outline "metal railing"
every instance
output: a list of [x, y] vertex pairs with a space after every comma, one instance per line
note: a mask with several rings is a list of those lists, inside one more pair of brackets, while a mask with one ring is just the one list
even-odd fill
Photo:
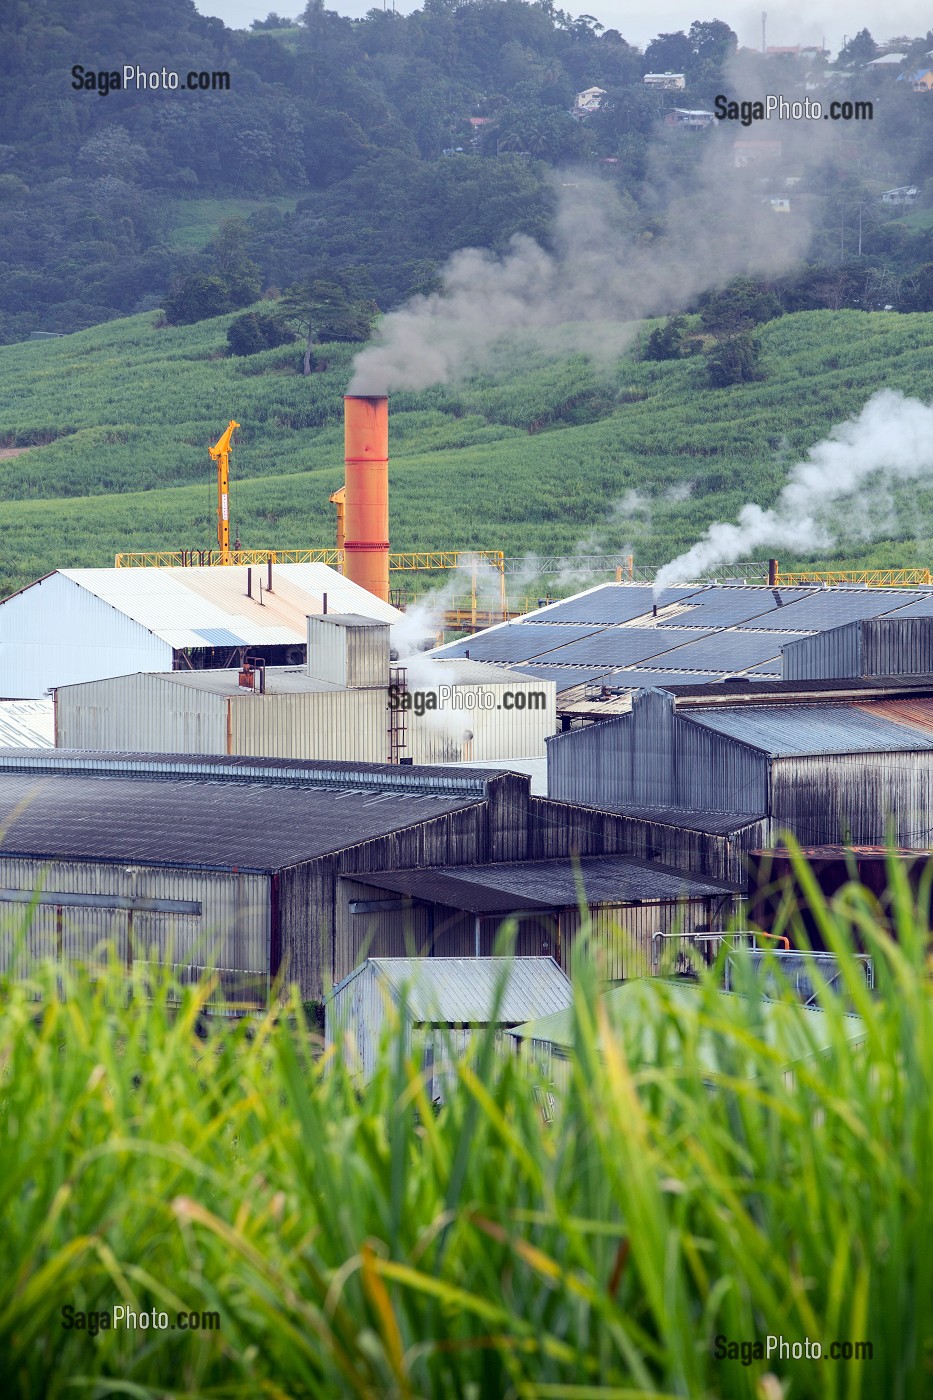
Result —
[[[501, 575], [505, 572], [503, 551], [463, 551], [389, 553], [389, 571], [451, 571], [459, 568], [466, 570], [483, 566], [494, 568]], [[115, 556], [115, 568], [143, 567], [223, 567], [221, 551], [216, 549], [182, 549], [170, 551], [121, 552]], [[344, 550], [335, 548], [297, 550], [269, 548], [268, 549], [230, 550], [229, 563], [233, 565], [247, 565], [297, 563], [323, 563], [342, 569], [344, 564]]]
[[933, 584], [933, 575], [928, 568], [905, 569], [900, 568], [881, 570], [835, 570], [778, 572], [775, 586], [782, 587], [813, 585], [839, 585], [852, 584], [879, 587], [906, 588]]
[[662, 963], [665, 942], [680, 945], [669, 950], [673, 953], [670, 966], [663, 968], [664, 975], [679, 976], [696, 976], [698, 961], [708, 968], [714, 965], [723, 945], [735, 949], [757, 949], [759, 939], [769, 940], [788, 951], [790, 947], [789, 940], [783, 936], [752, 932], [698, 932], [690, 934], [657, 931], [652, 936], [652, 975], [658, 975], [662, 972]]

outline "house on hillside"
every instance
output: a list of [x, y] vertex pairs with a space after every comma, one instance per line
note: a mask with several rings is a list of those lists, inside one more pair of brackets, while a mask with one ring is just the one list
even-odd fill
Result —
[[686, 89], [686, 79], [684, 74], [665, 72], [663, 73], [646, 73], [643, 78], [643, 83], [645, 87], [661, 90], [672, 91], [678, 91]]
[[701, 109], [696, 110], [675, 108], [666, 114], [664, 120], [666, 125], [684, 129], [698, 130], [710, 127], [714, 122], [715, 118], [714, 113]]
[[602, 100], [607, 91], [597, 86], [592, 86], [576, 94], [572, 115], [579, 117], [584, 117], [598, 110]]

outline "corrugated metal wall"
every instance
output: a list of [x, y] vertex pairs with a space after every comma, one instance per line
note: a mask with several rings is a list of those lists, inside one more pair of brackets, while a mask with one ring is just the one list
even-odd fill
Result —
[[231, 700], [232, 753], [245, 755], [385, 763], [388, 757], [386, 694], [384, 690], [348, 690], [259, 696], [245, 693]]
[[933, 672], [933, 617], [898, 617], [893, 616], [861, 620], [785, 645], [783, 672], [784, 678], [793, 680], [928, 674]]
[[[61, 861], [47, 862], [15, 857], [0, 857], [0, 965], [21, 974], [31, 957], [61, 955], [92, 962], [99, 945], [112, 940], [118, 957], [125, 962], [151, 961], [201, 965], [210, 964], [254, 974], [268, 974], [270, 938], [268, 876]], [[28, 901], [35, 891], [40, 891], [44, 902], [31, 910]], [[141, 910], [139, 902], [164, 906]]]
[[[680, 901], [647, 903], [637, 906], [598, 906], [592, 910], [589, 923], [588, 954], [597, 960], [601, 978], [611, 981], [651, 975], [653, 968], [653, 935], [657, 932], [694, 932], [711, 926], [713, 930], [725, 929], [738, 903], [732, 899], [695, 899]], [[569, 976], [573, 975], [574, 951], [578, 949], [582, 920], [579, 910], [565, 910], [561, 916], [561, 964]]]
[[58, 572], [0, 603], [0, 693], [5, 698], [40, 698], [52, 687], [143, 670], [155, 671], [172, 669], [172, 648], [140, 625]]
[[926, 674], [933, 673], [933, 617], [916, 617], [903, 619], [887, 618], [870, 619], [863, 624], [862, 637], [862, 674], [866, 676]]
[[883, 845], [891, 834], [896, 845], [923, 850], [933, 845], [933, 752], [809, 756], [775, 759], [772, 765], [772, 828], [775, 838], [782, 828], [789, 827], [804, 846], [847, 842], [866, 845]]
[[[453, 686], [454, 695], [443, 702], [443, 708], [419, 717], [410, 711], [407, 715], [409, 746], [404, 752], [417, 763], [473, 761], [542, 756], [546, 753], [545, 742], [556, 730], [556, 687], [554, 682], [531, 681], [502, 684], [478, 683]], [[532, 704], [531, 695], [544, 695], [543, 708], [513, 708], [518, 703]]]
[[783, 646], [782, 678], [794, 680], [853, 677], [861, 674], [861, 623], [855, 622], [847, 625], [800, 639]]
[[764, 754], [689, 722], [689, 717], [674, 714], [673, 697], [655, 690], [636, 693], [631, 714], [556, 736], [548, 742], [548, 789], [553, 798], [592, 805], [670, 807], [692, 810], [760, 814], [766, 810], [767, 786], [767, 760]]
[[[351, 1068], [358, 1068], [365, 1081], [371, 1077], [376, 1068], [387, 1018], [391, 1020], [395, 1013], [389, 991], [380, 980], [370, 964], [362, 967], [357, 975], [327, 1001], [325, 1015], [325, 1042], [327, 1046], [336, 1046], [339, 1053], [348, 1057]], [[411, 1027], [408, 1023], [405, 1027], [406, 1051], [411, 1047]]]
[[227, 748], [226, 704], [224, 697], [181, 685], [152, 674], [130, 674], [77, 686], [62, 687], [57, 693], [57, 747], [122, 752], [225, 753]]

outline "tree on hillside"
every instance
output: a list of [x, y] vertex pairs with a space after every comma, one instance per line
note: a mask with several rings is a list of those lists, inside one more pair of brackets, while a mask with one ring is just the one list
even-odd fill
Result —
[[776, 295], [768, 286], [749, 279], [738, 279], [728, 287], [720, 291], [705, 293], [700, 299], [699, 305], [701, 324], [704, 330], [712, 334], [733, 333], [743, 331], [781, 315], [781, 305]]
[[361, 342], [367, 340], [378, 309], [374, 301], [353, 294], [359, 288], [351, 274], [337, 274], [330, 278], [313, 278], [289, 288], [284, 294], [280, 308], [281, 318], [305, 338], [302, 373], [309, 376], [313, 368], [313, 348], [315, 344], [330, 341]]
[[846, 65], [863, 65], [874, 59], [878, 53], [878, 47], [867, 28], [863, 28], [846, 43], [839, 55], [839, 61]]
[[680, 358], [683, 352], [683, 343], [687, 327], [686, 319], [682, 316], [669, 318], [663, 326], [657, 327], [650, 333], [642, 353], [642, 359], [650, 361], [666, 361]]
[[246, 356], [294, 342], [296, 336], [277, 316], [260, 313], [248, 313], [233, 320], [227, 331], [227, 340], [229, 352], [236, 356]]
[[710, 385], [719, 388], [763, 379], [764, 375], [760, 365], [761, 345], [757, 337], [747, 331], [722, 337], [707, 353], [707, 368]]
[[684, 72], [690, 65], [694, 55], [693, 45], [685, 33], [681, 32], [659, 34], [646, 48], [644, 56], [646, 71], [653, 72]]

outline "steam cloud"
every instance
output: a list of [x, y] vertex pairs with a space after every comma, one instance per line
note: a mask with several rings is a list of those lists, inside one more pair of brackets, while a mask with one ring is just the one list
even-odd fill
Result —
[[741, 275], [776, 274], [793, 264], [809, 243], [809, 231], [801, 217], [776, 216], [753, 183], [732, 166], [731, 144], [725, 134], [716, 134], [701, 150], [690, 189], [657, 190], [659, 231], [653, 238], [639, 233], [633, 204], [625, 202], [605, 180], [574, 171], [557, 186], [557, 206], [549, 251], [527, 236], [514, 236], [502, 256], [472, 247], [455, 253], [444, 268], [439, 292], [415, 297], [382, 320], [373, 343], [356, 355], [348, 393], [369, 394], [423, 389], [497, 367], [513, 358], [516, 335], [548, 353], [561, 354], [572, 348], [617, 359], [633, 337], [638, 318], [679, 310], [701, 292]]
[[[761, 547], [780, 547], [804, 554], [829, 548], [838, 538], [869, 538], [881, 532], [890, 521], [890, 512], [874, 510], [875, 499], [885, 500], [885, 493], [894, 483], [915, 480], [933, 473], [933, 407], [890, 389], [875, 394], [855, 417], [834, 428], [828, 437], [810, 449], [807, 460], [795, 465], [773, 508], [763, 509], [753, 502], [741, 507], [737, 524], [715, 523], [697, 544], [657, 572], [655, 594], [666, 586], [691, 581], [722, 563], [750, 556]], [[843, 520], [840, 507], [848, 508]]]

